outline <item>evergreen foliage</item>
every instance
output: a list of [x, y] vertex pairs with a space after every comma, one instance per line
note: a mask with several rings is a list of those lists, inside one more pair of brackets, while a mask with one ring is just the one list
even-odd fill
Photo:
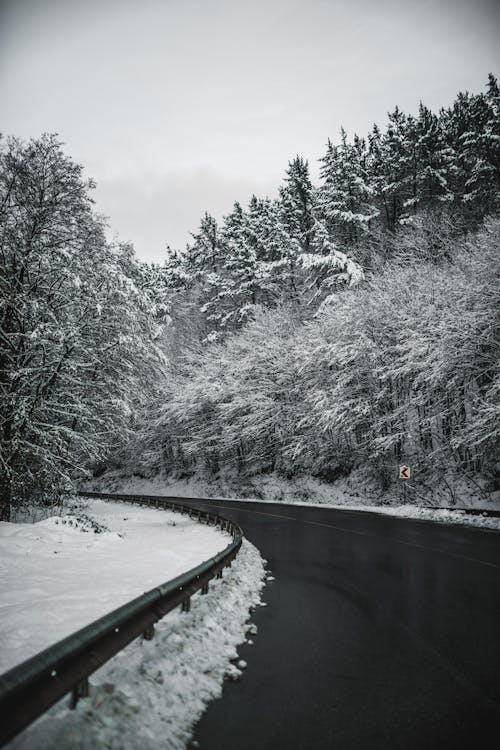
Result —
[[337, 146], [328, 140], [326, 153], [321, 159], [320, 186], [312, 186], [307, 161], [297, 155], [289, 164], [277, 199], [252, 197], [247, 210], [236, 204], [219, 229], [214, 219], [206, 215], [187, 249], [169, 258], [164, 271], [172, 302], [179, 297], [191, 303], [195, 318], [200, 311], [205, 322], [199, 326], [202, 342], [221, 341], [252, 318], [260, 306], [271, 308], [290, 303], [301, 309], [301, 319], [306, 319], [333, 293], [358, 283], [395, 244], [394, 239], [403, 225], [418, 225], [423, 214], [440, 217], [444, 224], [456, 226], [458, 233], [478, 228], [486, 215], [499, 211], [500, 166], [500, 93], [495, 77], [490, 75], [485, 93], [474, 95], [460, 93], [452, 106], [436, 114], [421, 103], [417, 115], [407, 115], [397, 107], [389, 114], [385, 132], [375, 125], [366, 140], [355, 134], [351, 142], [343, 129]]

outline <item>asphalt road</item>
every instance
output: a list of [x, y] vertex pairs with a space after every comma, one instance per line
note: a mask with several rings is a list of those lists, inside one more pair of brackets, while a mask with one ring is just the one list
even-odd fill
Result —
[[210, 506], [241, 524], [247, 538], [259, 548], [275, 578], [264, 590], [265, 607], [259, 607], [252, 618], [259, 628], [253, 645], [243, 645], [238, 652], [249, 663], [240, 683], [225, 682], [223, 698], [211, 704], [194, 734], [202, 750], [393, 750], [435, 750], [500, 747], [500, 533], [403, 519], [370, 513], [273, 505], [213, 501]]

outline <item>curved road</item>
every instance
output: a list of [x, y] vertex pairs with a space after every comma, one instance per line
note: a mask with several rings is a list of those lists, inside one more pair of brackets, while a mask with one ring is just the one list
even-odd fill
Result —
[[500, 533], [361, 512], [265, 504], [191, 501], [197, 507], [211, 506], [240, 524], [247, 538], [259, 548], [275, 578], [264, 590], [265, 607], [259, 608], [252, 618], [259, 628], [253, 645], [243, 645], [238, 652], [249, 663], [240, 683], [225, 682], [223, 698], [211, 704], [194, 734], [202, 750], [353, 750], [378, 748], [385, 750], [435, 750], [500, 747]]

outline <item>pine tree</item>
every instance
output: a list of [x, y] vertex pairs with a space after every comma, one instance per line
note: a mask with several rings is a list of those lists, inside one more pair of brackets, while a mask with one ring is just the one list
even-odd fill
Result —
[[414, 210], [425, 209], [454, 202], [454, 196], [450, 186], [453, 170], [453, 151], [448, 145], [439, 118], [421, 103], [419, 109], [419, 116], [415, 124], [415, 154], [416, 170], [413, 202]]
[[224, 256], [225, 281], [224, 290], [224, 296], [220, 301], [224, 312], [221, 318], [220, 327], [224, 330], [234, 329], [239, 327], [252, 317], [253, 310], [257, 302], [258, 292], [258, 285], [256, 277], [256, 267], [257, 261], [255, 249], [250, 241], [247, 216], [239, 203], [235, 202], [232, 212], [225, 217], [221, 232], [221, 244]]
[[280, 188], [279, 194], [281, 219], [289, 235], [297, 247], [297, 252], [310, 252], [314, 225], [313, 206], [313, 187], [310, 179], [308, 162], [298, 156], [290, 162], [286, 172], [285, 185]]
[[219, 301], [225, 294], [224, 265], [224, 256], [221, 244], [220, 231], [216, 221], [210, 214], [205, 213], [197, 233], [193, 235], [193, 242], [188, 245], [185, 256], [182, 263], [186, 277], [191, 287], [191, 295], [204, 319], [204, 340], [216, 340], [220, 335], [220, 306]]
[[318, 212], [324, 220], [331, 239], [342, 252], [359, 257], [361, 246], [369, 231], [370, 225], [378, 214], [378, 210], [374, 204], [372, 187], [369, 183], [369, 176], [367, 166], [367, 156], [365, 142], [356, 135], [353, 144], [348, 144], [346, 131], [341, 129], [341, 145], [335, 146], [328, 140], [327, 153], [322, 159], [321, 177], [323, 182], [318, 192]]
[[497, 212], [499, 205], [500, 166], [500, 117], [499, 90], [496, 78], [490, 73], [486, 94], [472, 95], [468, 93], [459, 93], [451, 108], [441, 111], [440, 118], [448, 143], [454, 154], [452, 189], [457, 199], [466, 225], [477, 226], [486, 214]]
[[470, 108], [471, 114], [468, 130], [461, 137], [461, 146], [466, 164], [467, 176], [463, 201], [474, 206], [480, 218], [497, 210], [499, 206], [500, 172], [500, 94], [496, 78], [490, 73], [487, 93], [478, 95], [472, 99]]
[[255, 275], [258, 292], [256, 301], [260, 304], [269, 307], [274, 307], [286, 297], [284, 279], [289, 270], [288, 253], [290, 237], [281, 220], [279, 203], [268, 198], [260, 199], [252, 195], [247, 214], [247, 241], [255, 256]]
[[378, 196], [381, 203], [381, 211], [386, 228], [392, 231], [396, 230], [401, 220], [407, 218], [405, 203], [413, 198], [411, 186], [412, 164], [414, 156], [408, 142], [408, 135], [407, 118], [397, 106], [394, 111], [389, 114], [389, 121], [386, 131], [380, 140], [379, 151], [379, 156], [382, 167], [382, 178], [378, 183], [379, 191]]

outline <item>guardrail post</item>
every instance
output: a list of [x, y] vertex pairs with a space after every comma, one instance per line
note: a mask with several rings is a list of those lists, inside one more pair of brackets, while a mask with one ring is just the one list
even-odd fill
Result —
[[209, 590], [209, 583], [207, 580], [207, 582], [203, 584], [201, 590], [201, 594], [204, 595], [208, 594]]
[[190, 611], [191, 605], [190, 598], [189, 596], [185, 599], [183, 600], [182, 605], [182, 611], [186, 612]]
[[150, 624], [145, 630], [143, 634], [143, 639], [146, 640], [152, 640], [154, 637], [155, 633], [155, 629], [154, 624]]
[[89, 684], [88, 677], [85, 677], [74, 686], [71, 692], [70, 699], [70, 709], [75, 709], [80, 698], [88, 697], [89, 693]]

